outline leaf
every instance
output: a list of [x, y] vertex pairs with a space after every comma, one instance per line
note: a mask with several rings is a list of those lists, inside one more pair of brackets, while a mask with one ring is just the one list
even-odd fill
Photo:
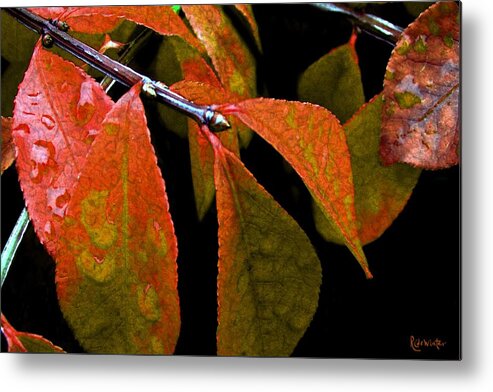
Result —
[[55, 245], [63, 217], [74, 186], [91, 144], [98, 132], [101, 122], [113, 103], [96, 82], [76, 66], [47, 51], [38, 43], [34, 51], [30, 65], [20, 86], [15, 102], [13, 121], [13, 138], [17, 152], [16, 165], [27, 208], [38, 237], [53, 257]]
[[8, 118], [2, 117], [1, 120], [2, 133], [1, 148], [1, 175], [7, 169], [9, 168], [15, 159], [15, 149], [12, 138], [12, 118]]
[[354, 31], [348, 43], [332, 50], [314, 63], [301, 75], [298, 85], [298, 95], [301, 100], [320, 105], [328, 109], [342, 122], [347, 121], [365, 101], [360, 69], [358, 65], [358, 57], [355, 48], [357, 35]]
[[[256, 97], [256, 75], [255, 60], [245, 44], [220, 7], [212, 5], [184, 5], [183, 10], [195, 33], [205, 47], [220, 80], [225, 90], [242, 98]], [[250, 142], [252, 134], [248, 128], [240, 127], [238, 131], [241, 146], [246, 147]]]
[[368, 278], [372, 278], [358, 235], [354, 202], [354, 192], [350, 157], [344, 130], [334, 115], [322, 107], [307, 103], [293, 102], [271, 99], [260, 98], [243, 101], [233, 105], [218, 107], [225, 114], [233, 114], [273, 146], [293, 167], [304, 182], [317, 204], [321, 207], [324, 214], [339, 231], [349, 249], [359, 262]]
[[1, 67], [1, 116], [8, 117], [12, 116], [14, 101], [19, 85], [23, 79], [24, 74], [28, 67], [35, 44], [40, 36], [28, 29], [13, 18], [4, 11], [1, 14], [0, 30], [1, 32], [1, 44], [0, 42], [2, 60]]
[[241, 97], [251, 97], [255, 95], [256, 91], [255, 61], [239, 35], [234, 29], [231, 23], [224, 13], [219, 7], [211, 5], [184, 5], [183, 10], [193, 29], [199, 39], [204, 45], [211, 60], [225, 89], [236, 94]]
[[392, 53], [388, 63], [384, 85], [385, 102], [383, 112], [380, 152], [384, 164], [388, 165], [400, 162], [427, 169], [440, 169], [459, 164], [459, 71], [460, 67], [459, 54], [459, 5], [454, 2], [438, 2], [419, 16], [417, 20], [407, 27]]
[[8, 352], [19, 352], [42, 353], [64, 353], [65, 351], [40, 335], [23, 332], [17, 332], [8, 321], [2, 313], [1, 316], [1, 328], [7, 342]]
[[209, 140], [214, 150], [214, 168], [219, 228], [218, 320], [217, 341], [218, 355], [289, 356], [308, 327], [317, 308], [319, 290], [321, 283], [321, 270], [320, 263], [310, 242], [299, 226], [256, 181], [237, 156], [224, 148], [216, 136], [203, 127], [200, 137]]
[[[381, 117], [383, 102], [381, 93], [361, 108], [344, 126], [350, 151], [354, 185], [356, 214], [358, 221], [358, 232], [362, 244], [370, 243], [379, 237], [392, 223], [400, 213], [406, 204], [420, 176], [421, 170], [402, 164], [397, 164], [390, 166], [382, 166], [379, 157], [379, 138], [381, 127]], [[342, 239], [333, 229], [318, 207], [314, 204], [314, 215], [317, 229], [326, 240], [341, 243]]]
[[233, 4], [233, 7], [244, 17], [250, 28], [258, 48], [260, 51], [262, 47], [261, 44], [258, 27], [256, 22], [251, 4]]
[[[155, 59], [153, 62], [154, 71], [159, 80], [170, 86], [180, 81], [185, 80], [200, 82], [221, 88], [223, 87], [211, 68], [198, 51], [192, 47], [179, 37], [165, 37], [160, 46]], [[165, 105], [158, 105], [158, 112], [166, 127], [180, 136], [185, 138], [188, 134], [188, 122], [187, 117], [173, 109]]]
[[69, 25], [71, 30], [84, 33], [104, 33], [113, 30], [122, 19], [126, 19], [145, 26], [163, 35], [175, 35], [181, 37], [203, 53], [203, 47], [200, 43], [170, 6], [109, 6], [105, 7], [55, 7], [33, 8], [29, 10], [47, 19], [57, 19], [65, 22]]
[[[215, 192], [213, 168], [214, 156], [213, 151], [209, 143], [203, 138], [199, 137], [200, 128], [194, 120], [188, 120], [189, 128], [189, 142], [192, 177], [198, 217], [201, 221], [214, 201]], [[236, 98], [230, 95], [221, 87], [207, 84], [188, 81], [182, 81], [171, 86], [172, 90], [199, 104], [223, 103], [234, 101]], [[240, 155], [238, 141], [238, 135], [239, 123], [235, 118], [231, 123], [231, 127], [228, 131], [219, 133], [218, 136], [223, 145], [238, 156]], [[215, 82], [212, 78], [211, 82]]]
[[150, 140], [143, 106], [139, 98], [140, 86], [136, 85], [118, 101], [104, 119], [101, 132], [93, 144], [68, 207], [57, 251], [56, 283], [60, 305], [77, 338], [87, 351], [104, 353], [172, 354], [180, 331], [180, 313], [177, 286], [177, 245], [163, 181]]

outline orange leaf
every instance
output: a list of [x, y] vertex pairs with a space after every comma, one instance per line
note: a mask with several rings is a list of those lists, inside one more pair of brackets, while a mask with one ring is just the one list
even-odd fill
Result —
[[60, 305], [77, 338], [87, 350], [102, 353], [142, 353], [173, 354], [180, 328], [180, 313], [177, 286], [177, 244], [172, 223], [163, 179], [159, 170], [152, 146], [142, 103], [139, 98], [140, 86], [136, 85], [116, 103], [104, 120], [101, 132], [92, 147], [69, 204], [57, 250], [56, 282]]
[[145, 26], [163, 35], [176, 35], [181, 37], [195, 47], [201, 52], [204, 52], [204, 48], [198, 40], [193, 35], [180, 18], [169, 6], [107, 6], [105, 7], [55, 7], [35, 8], [29, 9], [33, 12], [47, 19], [57, 19], [65, 22], [69, 25], [71, 30], [84, 33], [102, 33], [112, 31], [123, 18]]
[[8, 321], [2, 313], [1, 315], [1, 329], [4, 334], [7, 341], [8, 352], [19, 352], [42, 353], [64, 353], [65, 351], [40, 335], [23, 332], [18, 332]]
[[285, 356], [290, 355], [308, 327], [317, 308], [319, 288], [321, 283], [321, 269], [319, 260], [308, 238], [291, 216], [262, 188], [236, 155], [225, 149], [219, 139], [204, 126], [200, 137], [209, 140], [214, 150], [214, 173], [217, 196], [219, 254], [218, 271], [218, 318], [217, 345], [218, 355]]
[[335, 116], [322, 107], [307, 103], [293, 102], [271, 99], [260, 98], [240, 102], [232, 105], [219, 107], [221, 112], [233, 114], [273, 146], [287, 160], [300, 176], [325, 215], [337, 229], [348, 247], [360, 264], [368, 278], [372, 278], [358, 235], [354, 202], [354, 191], [350, 158], [344, 130]]
[[86, 156], [105, 116], [113, 104], [98, 83], [74, 65], [47, 51], [38, 43], [15, 100], [13, 120], [13, 137], [17, 152], [16, 164], [20, 182], [29, 214], [39, 238], [53, 257], [60, 225], [79, 173], [85, 161]]
[[197, 36], [204, 45], [211, 60], [225, 89], [234, 93], [242, 97], [253, 97], [256, 93], [256, 84], [255, 63], [253, 58], [245, 44], [228, 19], [220, 7], [212, 5], [186, 5], [182, 7], [191, 25]]
[[455, 2], [440, 2], [433, 5], [420, 15], [404, 32], [397, 44], [388, 63], [384, 85], [385, 102], [383, 112], [380, 154], [384, 163], [388, 165], [398, 162], [402, 162], [425, 169], [440, 169], [456, 165], [459, 161], [459, 29], [459, 5]]
[[2, 138], [1, 143], [1, 169], [0, 173], [2, 173], [9, 168], [15, 159], [15, 149], [12, 138], [12, 118], [6, 117], [1, 117]]
[[258, 27], [256, 22], [255, 19], [251, 4], [234, 4], [233, 6], [240, 12], [248, 23], [258, 47], [261, 51], [261, 44]]

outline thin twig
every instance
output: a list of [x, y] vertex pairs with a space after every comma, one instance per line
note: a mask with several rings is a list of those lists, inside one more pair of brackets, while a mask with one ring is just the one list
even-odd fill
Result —
[[29, 224], [29, 218], [26, 209], [24, 208], [21, 213], [12, 232], [11, 233], [5, 246], [1, 254], [1, 283], [0, 287], [2, 287], [17, 250], [21, 242], [25, 232]]
[[49, 21], [25, 9], [19, 8], [6, 8], [5, 10], [20, 22], [44, 37], [52, 37], [43, 41], [49, 41], [115, 80], [126, 86], [131, 87], [139, 82], [143, 82], [143, 92], [152, 97], [182, 112], [202, 125], [206, 125], [213, 131], [218, 132], [229, 128], [231, 124], [219, 113], [214, 111], [210, 106], [198, 105], [172, 91], [163, 83], [155, 81], [112, 59], [100, 53], [91, 47], [72, 37]]
[[397, 43], [403, 31], [401, 27], [397, 26], [386, 20], [374, 15], [358, 11], [344, 4], [338, 3], [314, 3], [313, 5], [318, 8], [326, 11], [342, 13], [343, 14], [350, 17], [361, 29], [377, 38], [382, 40], [393, 46]]

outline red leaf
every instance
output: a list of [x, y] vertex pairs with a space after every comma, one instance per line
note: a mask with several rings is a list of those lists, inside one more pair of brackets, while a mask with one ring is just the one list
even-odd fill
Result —
[[17, 152], [16, 164], [20, 182], [29, 214], [39, 239], [53, 256], [60, 225], [79, 173], [93, 140], [98, 133], [102, 120], [113, 104], [109, 98], [95, 81], [74, 65], [47, 51], [38, 43], [35, 49], [28, 69], [20, 86], [15, 102], [13, 121], [13, 137]]
[[217, 342], [218, 355], [283, 356], [290, 355], [310, 323], [318, 303], [318, 294], [321, 281], [321, 266], [316, 254], [306, 235], [291, 217], [256, 181], [237, 156], [226, 149], [215, 135], [204, 126], [198, 137], [210, 141], [214, 151], [214, 173], [217, 196], [219, 254], [218, 271], [218, 319]]
[[180, 18], [169, 6], [108, 6], [106, 7], [57, 7], [35, 8], [29, 9], [33, 12], [47, 19], [57, 19], [65, 22], [69, 25], [71, 30], [84, 33], [102, 33], [112, 31], [122, 19], [126, 19], [150, 28], [163, 35], [176, 35], [181, 37], [195, 47], [201, 52], [204, 52], [204, 48], [198, 40], [193, 35]]
[[1, 117], [2, 136], [1, 145], [1, 169], [0, 173], [2, 173], [9, 168], [15, 159], [15, 149], [12, 138], [12, 118], [6, 117]]
[[397, 44], [388, 63], [384, 88], [385, 102], [384, 106], [380, 152], [383, 162], [388, 165], [400, 162], [427, 169], [436, 169], [445, 168], [455, 165], [459, 162], [459, 66], [459, 20], [460, 16], [458, 2], [439, 2], [430, 7], [417, 18], [404, 32]]
[[48, 340], [39, 335], [25, 332], [17, 332], [7, 320], [3, 314], [1, 314], [1, 328], [7, 341], [8, 348], [8, 352], [55, 353], [64, 353], [65, 351]]
[[56, 282], [60, 305], [77, 338], [87, 350], [102, 353], [144, 353], [169, 354], [174, 351], [180, 328], [180, 313], [177, 286], [177, 245], [163, 181], [150, 140], [143, 106], [139, 98], [140, 86], [136, 85], [120, 99], [104, 119], [101, 132], [94, 142], [68, 206], [57, 248]]
[[248, 23], [258, 47], [261, 51], [261, 42], [258, 29], [257, 23], [256, 23], [251, 4], [234, 4], [233, 6], [241, 13]]
[[211, 60], [225, 89], [234, 93], [242, 97], [253, 97], [256, 93], [256, 84], [255, 63], [253, 58], [245, 44], [228, 19], [220, 7], [212, 5], [186, 5], [182, 7], [191, 25], [197, 36], [204, 45]]
[[220, 112], [233, 114], [273, 146], [292, 166], [300, 176], [325, 215], [335, 226], [342, 236], [347, 246], [359, 262], [368, 278], [372, 277], [358, 235], [354, 202], [354, 191], [350, 158], [344, 130], [335, 116], [322, 107], [306, 103], [260, 98], [240, 102], [232, 105], [219, 107]]

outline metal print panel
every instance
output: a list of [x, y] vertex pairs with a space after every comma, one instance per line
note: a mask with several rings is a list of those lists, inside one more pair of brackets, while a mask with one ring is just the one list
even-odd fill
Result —
[[2, 106], [2, 219], [1, 300], [2, 352], [349, 358], [460, 359], [460, 2], [376, 2], [364, 3], [262, 4], [3, 8], [1, 12]]

